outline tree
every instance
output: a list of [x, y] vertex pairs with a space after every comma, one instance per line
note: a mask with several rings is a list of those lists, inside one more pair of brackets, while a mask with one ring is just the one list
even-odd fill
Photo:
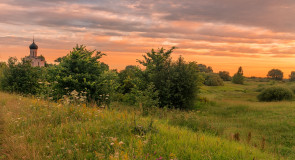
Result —
[[87, 100], [91, 102], [96, 102], [98, 105], [107, 104], [109, 103], [110, 96], [111, 96], [118, 86], [117, 79], [118, 79], [117, 72], [109, 71], [107, 65], [100, 62], [99, 61], [100, 58], [106, 54], [93, 50], [91, 51], [86, 49], [86, 47], [82, 45], [80, 46], [77, 45], [69, 54], [64, 57], [60, 58], [60, 64], [49, 69], [49, 81], [53, 82], [53, 96], [55, 100], [61, 99], [64, 95], [68, 95], [70, 93], [74, 91], [80, 95], [86, 93]]
[[3, 70], [3, 75], [1, 79], [1, 88], [5, 91], [9, 92], [13, 92], [23, 94], [29, 94], [36, 95], [36, 94], [40, 93], [41, 84], [40, 86], [39, 82], [41, 81], [42, 73], [42, 68], [36, 67], [32, 67], [30, 61], [26, 61], [24, 58], [20, 63], [16, 58], [12, 57], [10, 58], [9, 58], [7, 67], [5, 66]]
[[242, 67], [239, 67], [238, 72], [235, 74], [234, 75], [232, 79], [232, 82], [236, 84], [244, 84], [244, 80], [243, 71]]
[[209, 66], [207, 67], [206, 65], [202, 64], [198, 64], [198, 68], [200, 72], [211, 73], [213, 72], [213, 70], [211, 66]]
[[225, 81], [231, 81], [231, 77], [229, 73], [230, 72], [224, 71], [219, 71], [219, 74], [220, 78], [224, 80]]
[[199, 87], [199, 77], [197, 68], [197, 64], [194, 62], [186, 63], [182, 57], [179, 57], [176, 62], [172, 62], [171, 58], [171, 54], [176, 47], [173, 47], [167, 51], [162, 48], [157, 51], [153, 49], [144, 56], [143, 54], [144, 60], [138, 60], [139, 63], [146, 67], [145, 71], [143, 72], [145, 79], [143, 79], [148, 85], [151, 84], [153, 85], [158, 94], [160, 108], [165, 106], [178, 108], [186, 108], [190, 107], [193, 103], [198, 91]]
[[283, 72], [281, 70], [277, 69], [273, 69], [269, 71], [267, 75], [268, 78], [275, 80], [282, 80], [283, 78]]
[[130, 93], [133, 87], [134, 88], [136, 86], [141, 87], [141, 89], [143, 89], [145, 85], [144, 84], [140, 84], [140, 79], [143, 79], [142, 70], [137, 66], [131, 65], [127, 65], [124, 70], [120, 71], [118, 75], [119, 75], [119, 81], [121, 85], [121, 90], [123, 94]]
[[292, 71], [290, 75], [289, 74], [290, 79], [288, 80], [292, 81], [295, 81], [295, 71]]

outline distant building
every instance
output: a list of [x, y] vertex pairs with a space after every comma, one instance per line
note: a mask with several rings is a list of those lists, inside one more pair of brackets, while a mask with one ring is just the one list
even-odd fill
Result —
[[40, 55], [40, 56], [37, 55], [38, 47], [35, 43], [33, 38], [33, 43], [29, 46], [30, 50], [30, 56], [25, 57], [26, 60], [30, 60], [33, 67], [44, 67], [46, 62], [44, 56]]

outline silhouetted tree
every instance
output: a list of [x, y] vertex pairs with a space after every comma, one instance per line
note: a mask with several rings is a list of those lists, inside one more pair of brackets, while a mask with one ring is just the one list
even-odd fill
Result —
[[229, 73], [230, 72], [224, 71], [219, 71], [219, 75], [221, 79], [222, 77], [223, 81], [231, 81], [231, 77]]
[[273, 69], [269, 71], [267, 75], [268, 78], [275, 80], [282, 80], [283, 78], [283, 72], [281, 70], [277, 69]]
[[198, 64], [198, 69], [200, 72], [211, 73], [213, 72], [213, 70], [211, 66], [209, 66], [207, 67], [206, 65], [202, 64]]
[[234, 75], [232, 79], [232, 82], [236, 84], [244, 84], [244, 80], [243, 71], [242, 67], [239, 67], [238, 72], [235, 74]]
[[290, 81], [295, 81], [295, 71], [292, 71], [290, 75], [289, 76], [290, 80], [289, 78]]

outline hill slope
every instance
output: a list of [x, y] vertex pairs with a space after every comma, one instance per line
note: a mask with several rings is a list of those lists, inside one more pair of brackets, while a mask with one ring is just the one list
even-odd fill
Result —
[[2, 118], [5, 122], [2, 127], [5, 131], [1, 134], [2, 142], [0, 153], [2, 159], [183, 159], [269, 159], [274, 159], [272, 155], [260, 152], [259, 150], [245, 145], [223, 139], [200, 132], [194, 132], [185, 128], [169, 125], [167, 121], [160, 120], [149, 117], [145, 117], [124, 111], [120, 111], [108, 109], [88, 108], [81, 106], [65, 106], [36, 99], [25, 98], [20, 96], [0, 93], [0, 105], [2, 113]]

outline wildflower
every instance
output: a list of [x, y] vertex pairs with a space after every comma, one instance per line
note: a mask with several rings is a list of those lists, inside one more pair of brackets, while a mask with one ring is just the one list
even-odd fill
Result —
[[114, 145], [113, 141], [110, 145]]
[[120, 140], [119, 145], [123, 145], [125, 143], [121, 141]]

